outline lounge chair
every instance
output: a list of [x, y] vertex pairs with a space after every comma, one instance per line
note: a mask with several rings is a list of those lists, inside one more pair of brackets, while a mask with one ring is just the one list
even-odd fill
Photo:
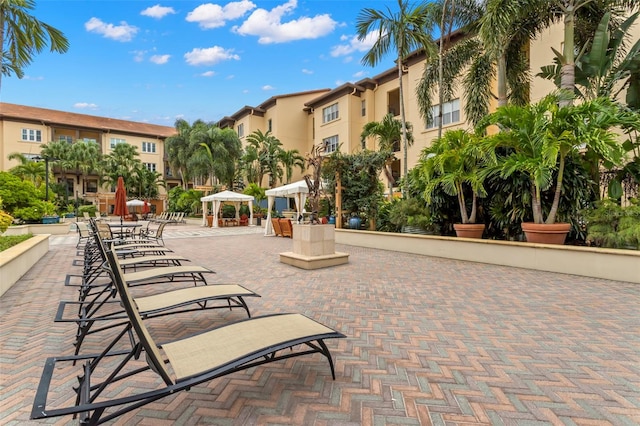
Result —
[[154, 229], [148, 229], [145, 233], [144, 239], [148, 241], [154, 241], [164, 246], [163, 233], [165, 228], [168, 222], [164, 222], [159, 225], [157, 229], [153, 230]]
[[91, 220], [91, 218], [90, 214], [86, 211], [85, 212], [84, 210], [83, 215], [84, 218], [87, 222]]
[[[237, 284], [220, 284], [208, 285], [201, 273], [205, 271], [213, 272], [205, 268], [181, 265], [182, 257], [168, 256], [154, 256], [121, 260], [119, 265], [147, 266], [142, 270], [124, 274], [130, 285], [141, 284], [157, 284], [161, 282], [193, 281], [197, 285], [199, 281], [205, 285], [162, 292], [154, 295], [140, 298], [138, 308], [143, 316], [160, 315], [171, 313], [210, 309], [232, 308], [239, 307], [244, 309], [249, 317], [251, 316], [249, 309], [243, 298], [249, 296], [258, 296], [257, 294]], [[119, 301], [114, 300], [116, 293], [111, 278], [107, 282], [94, 285], [82, 284], [78, 301], [60, 301], [55, 322], [75, 322], [78, 327], [74, 344], [76, 356], [86, 336], [93, 333], [116, 327], [119, 323], [110, 323], [91, 332], [94, 323], [108, 321], [121, 320], [125, 317], [119, 306]], [[94, 235], [95, 243], [102, 254], [98, 261], [104, 271], [102, 260], [106, 261], [106, 247], [97, 234]], [[74, 307], [78, 317], [67, 317], [68, 306]], [[214, 301], [223, 301], [223, 305], [208, 303]], [[151, 267], [159, 264], [164, 266]], [[115, 303], [117, 309], [112, 309]]]
[[272, 218], [271, 221], [275, 236], [282, 236], [282, 232], [280, 224], [279, 218]]
[[279, 218], [279, 223], [281, 231], [281, 236], [286, 237], [292, 238], [293, 231], [291, 219], [287, 218], [281, 218], [280, 220]]
[[78, 241], [75, 248], [79, 248], [88, 242], [91, 237], [91, 234], [88, 226], [86, 222], [82, 222], [80, 221], [76, 223], [76, 227], [78, 234]]
[[[162, 398], [229, 374], [271, 362], [314, 353], [320, 353], [327, 358], [332, 376], [335, 381], [335, 370], [330, 352], [324, 341], [330, 338], [341, 338], [346, 336], [301, 314], [279, 314], [255, 317], [207, 330], [203, 330], [191, 336], [178, 336], [160, 346], [153, 338], [144, 323], [136, 302], [129, 293], [128, 284], [121, 271], [115, 254], [111, 250], [107, 254], [109, 267], [129, 320], [113, 340], [108, 343], [101, 354], [47, 358], [32, 409], [31, 419], [42, 419], [56, 416], [79, 415], [81, 424], [101, 424]], [[61, 408], [48, 408], [47, 401], [51, 380], [58, 363], [84, 361], [77, 388], [73, 388], [77, 395], [75, 405]], [[134, 383], [138, 380], [148, 380], [150, 374], [159, 376], [163, 382], [157, 389], [145, 390], [122, 397], [110, 397], [111, 390], [116, 391], [125, 384], [123, 380]], [[133, 342], [132, 349], [118, 352], [112, 350], [120, 341], [129, 339]], [[106, 356], [119, 358], [119, 365], [107, 368], [112, 363], [101, 363]]]

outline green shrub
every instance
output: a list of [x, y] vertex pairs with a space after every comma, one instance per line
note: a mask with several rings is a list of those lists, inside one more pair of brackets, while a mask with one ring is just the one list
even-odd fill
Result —
[[625, 248], [640, 249], [640, 205], [637, 200], [633, 200], [632, 205], [625, 207], [620, 206], [617, 202], [611, 199], [603, 199], [597, 203], [595, 208], [585, 212], [586, 225], [587, 231], [587, 243], [598, 247], [617, 248]]
[[96, 211], [97, 211], [97, 207], [93, 204], [89, 205], [83, 205], [79, 206], [78, 211], [79, 215], [83, 215], [84, 211], [85, 212], [89, 213], [89, 215], [94, 216]]
[[32, 234], [24, 234], [26, 235], [4, 236], [0, 236], [0, 252], [5, 250], [27, 240], [33, 236]]
[[0, 210], [0, 233], [4, 232], [12, 222], [13, 221], [13, 217], [5, 212]]

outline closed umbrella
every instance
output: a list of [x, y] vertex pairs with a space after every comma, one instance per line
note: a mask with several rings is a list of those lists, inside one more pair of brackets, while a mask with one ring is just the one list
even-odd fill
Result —
[[115, 205], [114, 214], [121, 217], [121, 225], [123, 221], [123, 217], [129, 214], [126, 201], [126, 190], [124, 184], [123, 176], [119, 176], [118, 178], [116, 190], [115, 195]]

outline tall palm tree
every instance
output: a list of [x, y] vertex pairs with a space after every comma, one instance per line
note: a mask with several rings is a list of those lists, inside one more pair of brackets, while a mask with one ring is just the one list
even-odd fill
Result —
[[282, 164], [284, 168], [286, 179], [286, 184], [290, 184], [293, 173], [294, 168], [297, 167], [299, 168], [301, 173], [304, 172], [305, 166], [305, 159], [296, 148], [291, 150], [282, 150], [279, 160]]
[[68, 49], [70, 43], [61, 31], [35, 18], [28, 13], [35, 8], [35, 0], [1, 0], [0, 5], [0, 44], [1, 48], [0, 63], [0, 89], [2, 75], [9, 76], [15, 74], [19, 79], [25, 75], [23, 69], [31, 63], [35, 53], [40, 53], [49, 43], [51, 52], [65, 53]]
[[212, 185], [221, 182], [232, 188], [235, 175], [235, 169], [237, 161], [241, 156], [242, 152], [241, 143], [236, 132], [231, 128], [221, 129], [214, 124], [210, 124], [205, 127], [200, 127], [195, 128], [191, 135], [192, 143], [199, 145], [189, 163], [197, 168], [204, 167]]
[[193, 154], [194, 148], [190, 141], [193, 128], [205, 123], [200, 120], [195, 121], [193, 126], [183, 119], [178, 119], [175, 123], [177, 134], [166, 138], [165, 143], [165, 150], [167, 154], [169, 165], [174, 172], [181, 180], [182, 188], [187, 191], [190, 177], [189, 169], [187, 165], [189, 160]]
[[[430, 14], [426, 4], [421, 4], [412, 9], [407, 0], [398, 0], [399, 11], [395, 14], [388, 8], [384, 11], [366, 8], [359, 13], [356, 24], [358, 39], [362, 41], [367, 38], [372, 30], [377, 31], [377, 39], [373, 46], [365, 55], [362, 60], [365, 65], [376, 66], [394, 45], [395, 49], [397, 70], [398, 70], [399, 95], [402, 129], [402, 139], [404, 154], [403, 166], [405, 178], [408, 173], [408, 145], [406, 123], [406, 119], [402, 78], [403, 74], [403, 59], [409, 54], [419, 48], [425, 49], [427, 56], [434, 56], [435, 48], [430, 32], [433, 23], [430, 19]], [[408, 197], [408, 192], [405, 184], [403, 188], [403, 196]]]
[[[364, 125], [360, 138], [365, 139], [371, 137], [375, 137], [379, 144], [379, 152], [387, 152], [389, 156], [384, 166], [385, 173], [388, 181], [389, 193], [389, 200], [393, 195], [393, 185], [395, 181], [392, 174], [391, 165], [395, 159], [394, 150], [394, 145], [400, 141], [402, 137], [402, 129], [403, 127], [402, 122], [394, 118], [393, 114], [388, 114], [379, 122], [370, 122]], [[414, 140], [411, 123], [405, 123], [406, 129], [406, 136], [409, 146], [413, 145]]]
[[102, 178], [100, 183], [106, 183], [114, 187], [120, 175], [122, 176], [126, 187], [133, 187], [135, 183], [135, 170], [142, 166], [141, 160], [138, 158], [139, 154], [136, 146], [124, 143], [120, 143], [115, 146], [111, 153], [103, 157], [103, 160], [100, 166]]
[[89, 142], [77, 141], [71, 145], [69, 164], [70, 165], [69, 169], [74, 171], [76, 175], [76, 183], [80, 184], [80, 176], [87, 175], [89, 172], [97, 170], [101, 155], [100, 146], [95, 142]]
[[271, 187], [279, 179], [282, 174], [282, 170], [279, 166], [279, 160], [282, 144], [269, 130], [265, 133], [258, 129], [247, 136], [246, 140], [248, 145], [254, 150], [257, 155], [257, 181], [258, 185], [262, 186], [263, 178], [265, 174], [271, 174]]

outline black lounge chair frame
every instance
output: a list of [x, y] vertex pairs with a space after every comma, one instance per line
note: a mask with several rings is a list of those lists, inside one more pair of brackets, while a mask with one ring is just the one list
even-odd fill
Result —
[[[327, 328], [305, 317], [309, 321], [329, 331], [327, 332], [286, 340], [250, 352], [235, 359], [213, 367], [203, 372], [174, 380], [165, 366], [169, 362], [162, 357], [156, 344], [145, 327], [128, 293], [127, 287], [113, 252], [109, 251], [107, 254], [114, 281], [118, 290], [123, 292], [121, 298], [130, 320], [111, 343], [99, 354], [80, 356], [53, 357], [47, 359], [32, 408], [31, 419], [41, 419], [67, 415], [80, 416], [80, 425], [97, 425], [114, 419], [128, 412], [175, 393], [222, 376], [272, 362], [314, 353], [319, 353], [327, 358], [334, 381], [335, 371], [332, 357], [323, 339], [347, 337], [341, 333]], [[63, 362], [74, 362], [84, 360], [82, 375], [78, 378], [79, 384], [76, 389], [76, 406], [54, 409], [47, 408], [47, 398], [56, 363]], [[149, 371], [157, 373], [164, 382], [164, 388], [119, 398], [99, 400], [111, 385]], [[103, 381], [94, 383], [91, 377], [105, 357], [118, 356], [122, 358], [118, 364]], [[260, 321], [281, 316], [293, 315], [303, 317], [298, 314], [275, 314], [240, 321], [210, 330], [211, 332], [248, 321]], [[122, 338], [129, 337], [133, 343], [131, 351], [111, 351]], [[144, 352], [147, 364], [140, 367], [129, 366], [129, 363], [139, 359]], [[290, 350], [299, 345], [306, 345], [306, 350]], [[114, 410], [106, 413], [107, 408]]]

